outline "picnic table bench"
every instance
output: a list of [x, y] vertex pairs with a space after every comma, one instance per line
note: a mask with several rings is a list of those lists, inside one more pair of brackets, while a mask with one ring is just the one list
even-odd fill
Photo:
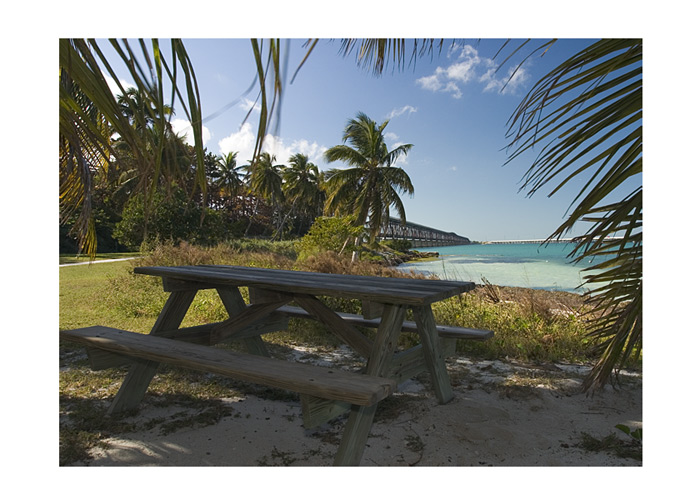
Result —
[[[349, 410], [349, 415], [334, 465], [359, 465], [378, 403], [393, 393], [400, 382], [424, 371], [429, 372], [437, 401], [443, 404], [454, 398], [443, 358], [454, 350], [455, 339], [486, 340], [494, 334], [489, 331], [435, 325], [431, 303], [474, 289], [474, 283], [464, 282], [329, 274], [232, 266], [176, 266], [172, 267], [138, 267], [136, 273], [160, 277], [169, 296], [149, 335], [98, 326], [59, 332], [62, 339], [85, 344], [88, 348], [92, 369], [101, 369], [127, 363], [130, 369], [108, 412], [113, 415], [138, 406], [161, 362], [300, 393], [305, 426], [314, 427]], [[366, 360], [362, 373], [333, 369], [271, 358], [261, 335], [287, 328], [289, 317], [317, 320]], [[217, 289], [229, 316], [226, 321], [184, 328], [180, 325], [195, 295], [200, 289]], [[318, 299], [323, 296], [362, 300], [363, 315], [335, 312]], [[396, 345], [401, 331], [417, 332], [421, 342], [417, 347], [397, 352]], [[213, 347], [234, 340], [242, 340], [248, 352], [244, 353]], [[376, 328], [372, 341], [356, 327]], [[249, 303], [244, 302], [240, 287], [248, 287]], [[408, 309], [413, 311], [414, 322], [404, 321]]]

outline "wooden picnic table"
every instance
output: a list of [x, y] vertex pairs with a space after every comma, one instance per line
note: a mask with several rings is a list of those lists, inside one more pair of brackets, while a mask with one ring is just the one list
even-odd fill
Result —
[[[160, 277], [169, 296], [149, 336], [133, 334], [132, 338], [103, 327], [98, 333], [86, 328], [82, 339], [98, 348], [92, 361], [95, 368], [112, 366], [119, 360], [130, 359], [132, 366], [110, 409], [111, 414], [133, 408], [140, 403], [160, 362], [174, 362], [191, 368], [212, 371], [292, 390], [301, 393], [305, 425], [313, 427], [350, 409], [350, 414], [335, 463], [339, 465], [359, 464], [378, 402], [395, 390], [396, 384], [423, 371], [430, 374], [435, 395], [439, 403], [444, 404], [453, 398], [444, 358], [446, 353], [440, 337], [450, 335], [438, 330], [430, 304], [474, 289], [475, 284], [468, 282], [346, 275], [217, 265], [164, 267], [137, 267], [135, 273]], [[301, 364], [270, 359], [262, 334], [286, 329], [289, 317], [306, 317], [319, 321], [367, 361], [361, 375], [339, 370], [326, 374], [310, 375], [292, 366]], [[230, 317], [222, 322], [185, 328], [180, 325], [196, 293], [203, 289], [216, 289]], [[362, 300], [363, 315], [349, 315], [336, 312], [324, 304], [319, 297], [337, 297]], [[230, 359], [220, 359], [210, 346], [243, 339], [249, 354], [231, 353]], [[420, 345], [401, 352], [396, 349], [400, 332], [407, 329], [418, 332]], [[376, 326], [376, 333], [371, 340], [355, 326]], [[479, 341], [491, 336], [492, 332], [469, 330]], [[141, 348], [142, 339], [159, 336], [158, 343]], [[244, 302], [241, 287], [248, 287], [249, 303]], [[409, 309], [415, 322], [404, 322]]]

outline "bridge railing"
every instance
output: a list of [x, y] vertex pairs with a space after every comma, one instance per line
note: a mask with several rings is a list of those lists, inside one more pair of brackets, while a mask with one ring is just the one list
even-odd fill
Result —
[[399, 219], [391, 218], [389, 223], [378, 235], [380, 239], [409, 240], [416, 247], [442, 246], [458, 244], [468, 244], [472, 242], [468, 238], [452, 233], [443, 231], [409, 222], [402, 224]]

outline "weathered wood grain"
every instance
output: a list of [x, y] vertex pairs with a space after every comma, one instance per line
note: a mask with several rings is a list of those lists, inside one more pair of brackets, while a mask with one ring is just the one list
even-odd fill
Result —
[[[141, 401], [151, 381], [156, 374], [159, 363], [151, 360], [136, 360], [132, 365], [112, 404], [108, 410], [109, 415], [116, 414], [136, 407]], [[182, 290], [171, 293], [164, 306], [151, 331], [151, 335], [155, 337], [161, 332], [174, 330], [178, 329], [195, 295], [198, 290]]]
[[441, 346], [439, 340], [432, 310], [430, 306], [418, 307], [413, 309], [424, 355], [426, 364], [433, 384], [433, 389], [439, 402], [444, 404], [452, 400], [454, 396], [445, 364], [443, 351]]
[[333, 399], [364, 406], [373, 405], [390, 395], [396, 389], [396, 382], [390, 379], [268, 358], [230, 351], [100, 326], [60, 332], [61, 338], [150, 362], [161, 362], [205, 372], [209, 372], [241, 380], [327, 399]]
[[234, 316], [218, 325], [212, 329], [210, 337], [210, 344], [217, 344], [234, 337], [240, 330], [268, 316], [278, 308], [288, 302], [288, 300], [284, 300], [270, 303], [252, 304]]
[[[495, 335], [493, 331], [443, 325], [436, 325], [438, 335], [442, 338], [446, 338], [466, 340], [483, 341], [490, 339]], [[360, 315], [350, 313], [339, 312], [335, 313], [346, 322], [359, 326], [371, 328], [377, 328], [380, 323], [380, 318], [367, 319]], [[292, 306], [283, 306], [278, 309], [279, 312], [286, 314], [290, 316], [305, 319], [312, 319], [312, 316], [304, 309]], [[417, 333], [419, 328], [416, 323], [411, 321], [404, 321], [401, 328], [401, 331]]]
[[349, 411], [351, 406], [349, 403], [329, 400], [307, 395], [301, 395], [303, 424], [306, 429], [312, 429], [329, 421]]
[[473, 289], [475, 283], [437, 280], [425, 280], [405, 278], [392, 278], [315, 273], [296, 271], [263, 269], [234, 266], [193, 266], [159, 267], [137, 267], [134, 272], [179, 280], [201, 282], [218, 285], [239, 286], [251, 286], [280, 292], [299, 293], [318, 295], [340, 296], [384, 303], [424, 305]]
[[372, 344], [368, 338], [351, 325], [343, 320], [332, 310], [315, 297], [309, 295], [295, 294], [294, 299], [300, 306], [314, 317], [320, 322], [328, 326], [333, 334], [334, 334], [353, 348], [361, 355], [366, 358], [368, 357], [372, 348]]

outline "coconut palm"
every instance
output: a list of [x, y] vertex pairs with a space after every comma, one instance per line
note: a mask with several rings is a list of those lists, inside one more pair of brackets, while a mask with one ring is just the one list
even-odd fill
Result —
[[346, 212], [355, 216], [356, 225], [361, 226], [368, 224], [370, 239], [374, 240], [382, 227], [388, 223], [391, 208], [396, 209], [401, 220], [405, 222], [405, 211], [399, 195], [405, 193], [414, 194], [414, 189], [408, 174], [401, 168], [394, 165], [399, 158], [409, 152], [413, 145], [409, 144], [400, 145], [389, 151], [384, 139], [383, 133], [390, 120], [378, 125], [365, 114], [360, 112], [354, 119], [349, 120], [344, 132], [343, 139], [344, 144], [335, 146], [327, 150], [324, 154], [326, 161], [345, 161], [351, 168], [338, 170], [326, 180], [327, 197], [326, 212]]
[[[281, 204], [284, 200], [284, 193], [282, 189], [282, 182], [281, 172], [285, 165], [275, 164], [276, 160], [276, 156], [264, 151], [255, 160], [245, 167], [248, 173], [248, 187], [250, 192], [255, 198], [255, 206], [253, 212], [253, 216], [257, 213], [260, 200], [268, 202], [274, 209], [279, 218], [279, 209]], [[252, 224], [253, 217], [251, 217], [245, 234], [247, 234]]]
[[98, 172], [105, 172], [109, 169], [110, 149], [110, 130], [109, 123], [97, 104], [73, 82], [68, 71], [61, 66], [59, 80], [60, 118], [59, 141], [59, 184], [60, 220], [63, 225], [71, 218], [75, 221], [71, 230], [78, 238], [78, 248], [89, 255], [93, 255], [98, 251], [93, 213], [94, 174]]
[[215, 170], [210, 174], [216, 186], [221, 189], [231, 198], [235, 196], [241, 191], [245, 184], [244, 182], [245, 174], [244, 172], [245, 166], [237, 166], [237, 156], [238, 152], [230, 152], [225, 155], [217, 157], [215, 165]]
[[318, 216], [322, 214], [324, 198], [324, 193], [321, 187], [322, 177], [316, 165], [309, 161], [308, 156], [301, 153], [297, 153], [289, 158], [289, 166], [282, 171], [283, 188], [287, 202], [292, 204], [286, 217], [295, 212], [303, 218], [312, 221]]

